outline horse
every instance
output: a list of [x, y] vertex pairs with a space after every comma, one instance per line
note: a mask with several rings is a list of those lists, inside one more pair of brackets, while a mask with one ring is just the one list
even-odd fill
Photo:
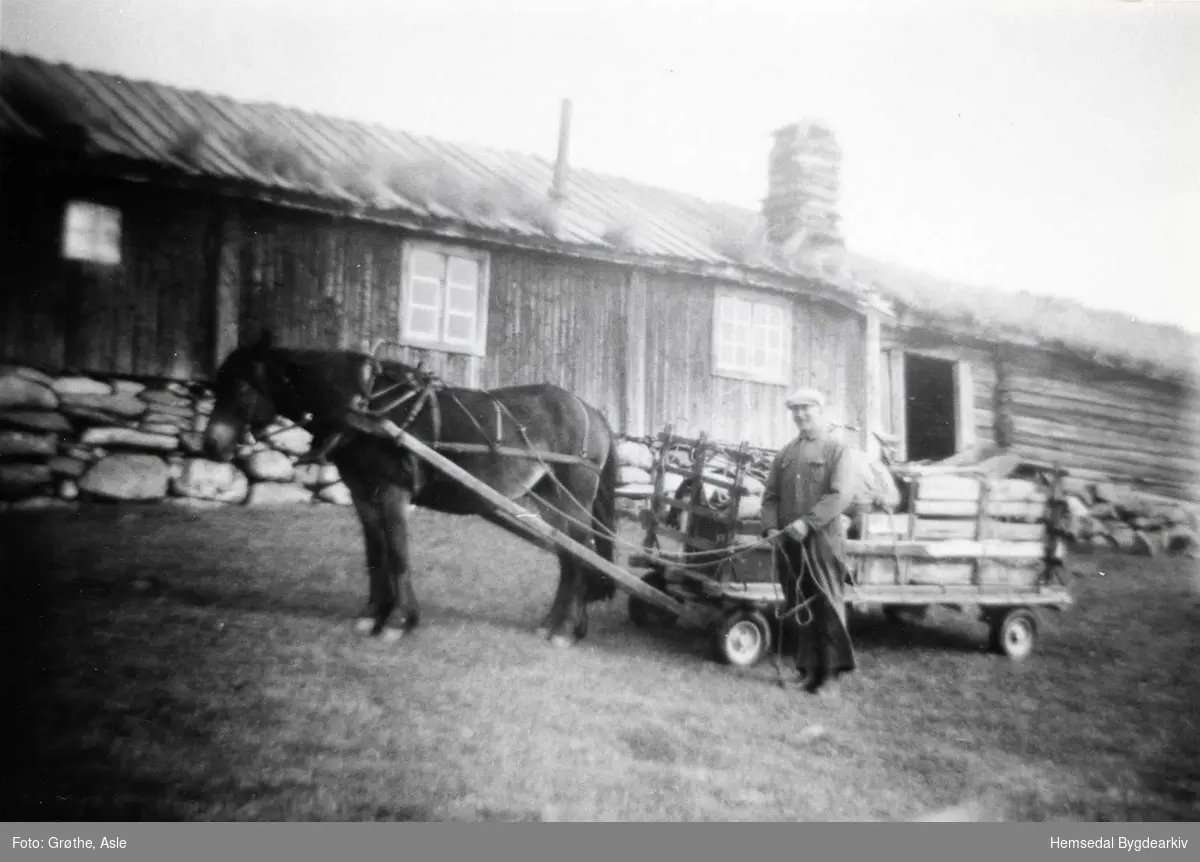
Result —
[[448, 386], [421, 368], [352, 351], [323, 351], [276, 346], [268, 329], [255, 342], [235, 348], [221, 364], [214, 382], [215, 403], [204, 434], [204, 453], [211, 459], [228, 463], [247, 434], [258, 436], [282, 415], [312, 433], [312, 453], [336, 466], [349, 492], [363, 531], [369, 588], [367, 600], [355, 621], [357, 631], [394, 641], [418, 627], [421, 618], [410, 566], [410, 510], [415, 507], [461, 516], [475, 515], [558, 556], [560, 580], [552, 603], [536, 631], [557, 647], [570, 646], [587, 637], [589, 605], [614, 598], [613, 579], [551, 544], [517, 517], [497, 509], [470, 488], [419, 458], [370, 423], [364, 409], [390, 420], [429, 447], [439, 448], [462, 469], [608, 561], [613, 561], [618, 476], [617, 439], [604, 415], [572, 393], [552, 384], [532, 384], [485, 390]]

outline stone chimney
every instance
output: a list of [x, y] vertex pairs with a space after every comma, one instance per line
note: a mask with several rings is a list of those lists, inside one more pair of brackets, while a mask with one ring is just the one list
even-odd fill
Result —
[[807, 122], [786, 126], [773, 133], [775, 141], [769, 157], [768, 194], [762, 206], [770, 242], [785, 252], [796, 251], [802, 247], [817, 250], [841, 248], [843, 243], [837, 206], [840, 187], [841, 150], [832, 132], [819, 124]]

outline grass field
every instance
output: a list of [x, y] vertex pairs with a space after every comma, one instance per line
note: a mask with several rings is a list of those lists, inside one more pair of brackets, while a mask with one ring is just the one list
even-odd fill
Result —
[[554, 559], [476, 521], [415, 514], [415, 570], [425, 621], [416, 634], [391, 646], [353, 633], [351, 619], [365, 597], [360, 532], [351, 510], [335, 508], [190, 511], [116, 506], [72, 513], [11, 514], [2, 518], [5, 654], [18, 730], [8, 738], [4, 820], [908, 820], [951, 805], [972, 819], [1200, 820], [1200, 597], [1189, 560], [1101, 556], [1077, 558], [1077, 608], [1048, 618], [1037, 653], [1021, 665], [987, 653], [983, 624], [946, 610], [899, 629], [870, 614], [853, 623], [861, 669], [838, 701], [822, 701], [776, 687], [773, 662], [739, 673], [712, 662], [703, 637], [640, 631], [628, 621], [624, 596], [593, 610], [590, 638], [574, 650], [554, 650], [531, 633], [553, 595]]

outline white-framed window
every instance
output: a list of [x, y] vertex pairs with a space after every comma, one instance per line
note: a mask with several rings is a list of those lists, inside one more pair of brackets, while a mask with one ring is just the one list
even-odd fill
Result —
[[70, 201], [66, 207], [63, 225], [63, 254], [65, 258], [105, 264], [118, 264], [121, 260], [121, 212], [116, 209], [85, 201]]
[[714, 348], [714, 373], [719, 376], [787, 386], [790, 381], [791, 359], [792, 307], [788, 300], [764, 295], [718, 290], [715, 297], [713, 342]]
[[409, 241], [404, 246], [404, 278], [401, 307], [401, 340], [412, 345], [453, 352], [483, 356], [485, 352], [489, 274], [489, 260], [486, 252], [436, 243]]

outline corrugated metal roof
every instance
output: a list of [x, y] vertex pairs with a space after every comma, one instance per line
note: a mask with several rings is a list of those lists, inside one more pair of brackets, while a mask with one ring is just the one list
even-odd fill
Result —
[[397, 214], [458, 225], [503, 236], [649, 258], [818, 280], [837, 292], [862, 293], [851, 279], [820, 261], [794, 260], [784, 265], [745, 254], [756, 249], [754, 235], [761, 228], [759, 213], [572, 167], [566, 199], [550, 212], [553, 163], [541, 157], [443, 141], [361, 121], [334, 118], [274, 104], [250, 103], [4, 52], [0, 64], [0, 133], [51, 141], [69, 127], [84, 131], [98, 153], [149, 163], [216, 180], [246, 182], [277, 191], [299, 193], [372, 214]]
[[1032, 335], [1052, 346], [1087, 350], [1089, 358], [1175, 377], [1194, 370], [1197, 338], [1176, 328], [1164, 339], [1164, 327], [1133, 321], [1110, 338], [1113, 315], [1064, 300], [1078, 319], [1067, 334], [1034, 327], [1018, 302], [980, 302], [978, 289], [917, 275], [897, 275], [897, 270], [853, 253], [826, 260], [794, 255], [785, 265], [762, 259], [764, 228], [758, 212], [575, 167], [570, 168], [567, 199], [556, 209], [554, 235], [546, 230], [553, 163], [540, 157], [439, 140], [365, 122], [335, 118], [281, 105], [256, 103], [97, 72], [9, 52], [0, 52], [0, 134], [52, 142], [83, 133], [96, 151], [207, 178], [254, 184], [264, 189], [305, 194], [369, 215], [414, 217], [433, 230], [458, 226], [485, 232], [495, 239], [536, 241], [578, 253], [606, 253], [819, 282], [834, 295], [861, 297], [866, 289], [955, 326], [983, 318], [1000, 341], [1008, 331]]

